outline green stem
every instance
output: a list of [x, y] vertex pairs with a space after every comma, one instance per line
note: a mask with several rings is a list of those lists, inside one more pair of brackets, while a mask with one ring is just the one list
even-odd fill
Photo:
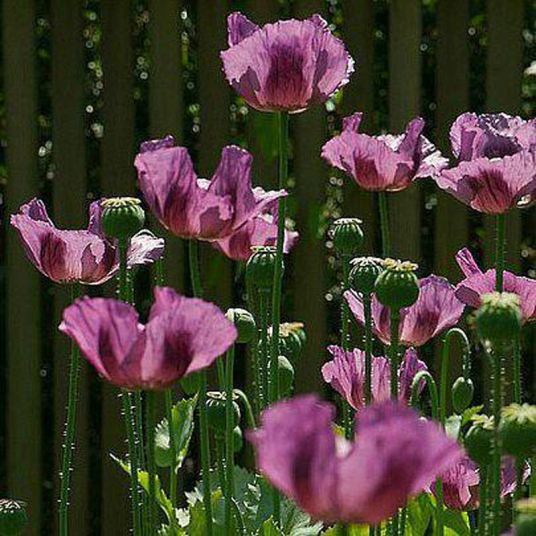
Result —
[[390, 356], [390, 365], [391, 363], [390, 372], [391, 398], [398, 399], [398, 370], [399, 334], [400, 310], [390, 309], [390, 346], [389, 350]]
[[500, 495], [501, 475], [501, 450], [499, 430], [499, 426], [501, 415], [501, 357], [501, 350], [492, 353], [493, 371], [493, 414], [494, 424], [492, 454], [492, 464], [493, 490], [492, 501], [493, 509], [492, 525], [493, 527], [492, 536], [497, 536], [500, 534], [501, 518], [501, 499]]
[[383, 190], [378, 193], [379, 202], [380, 218], [381, 231], [382, 239], [382, 254], [384, 258], [390, 257], [391, 253], [390, 233], [389, 224], [387, 194]]
[[[170, 468], [170, 500], [174, 513], [177, 505], [177, 474], [175, 464], [177, 453], [176, 439], [175, 435], [173, 419], [173, 394], [172, 389], [165, 390], [165, 402], [170, 440], [170, 454], [172, 462]], [[176, 528], [176, 520], [174, 515], [171, 520], [172, 528]]]
[[[341, 259], [343, 276], [342, 280], [341, 319], [341, 346], [344, 351], [348, 351], [349, 347], [349, 308], [344, 296], [345, 292], [349, 289], [350, 256], [344, 254]], [[343, 420], [346, 439], [351, 439], [353, 433], [352, 410], [348, 403], [341, 397], [342, 408], [343, 412]]]
[[350, 530], [347, 524], [339, 524], [338, 527], [338, 535], [341, 536], [349, 536], [350, 534]]
[[[78, 400], [78, 388], [80, 372], [80, 351], [78, 345], [73, 341], [71, 341], [70, 364], [67, 411], [65, 425], [65, 440], [62, 446], [62, 467], [60, 476], [61, 484], [59, 514], [59, 530], [60, 536], [67, 536], [69, 531], [68, 518], [70, 483], [76, 426], [76, 420]], [[79, 291], [78, 285], [71, 285], [71, 303], [74, 303]]]
[[269, 296], [265, 293], [261, 291], [259, 300], [260, 318], [261, 344], [260, 367], [260, 388], [259, 397], [261, 402], [260, 405], [261, 410], [265, 408], [268, 404], [269, 396], [269, 357], [268, 334], [268, 303]]
[[246, 417], [247, 426], [251, 429], [256, 429], [256, 423], [254, 413], [250, 402], [246, 394], [242, 390], [238, 389], [233, 389], [234, 394], [241, 400], [244, 406]]
[[496, 278], [495, 287], [497, 292], [502, 292], [503, 288], [503, 281], [505, 258], [505, 214], [498, 214], [496, 218], [496, 255], [495, 260]]
[[[253, 404], [255, 415], [259, 414], [262, 407], [260, 390], [261, 388], [260, 384], [261, 380], [260, 369], [260, 362], [259, 343], [260, 339], [259, 332], [259, 326], [257, 325], [254, 338], [249, 344], [249, 348], [252, 358], [251, 362], [253, 381]], [[259, 315], [258, 300], [256, 299], [256, 295], [249, 278], [245, 277], [246, 283], [247, 298], [249, 309], [253, 314], [258, 324]]]
[[149, 499], [148, 518], [149, 534], [156, 534], [157, 524], [157, 509], [156, 486], [155, 442], [155, 401], [156, 393], [152, 391], [146, 391], [146, 428], [147, 438], [146, 442], [147, 454], [147, 465], [149, 484]]
[[[276, 402], [279, 397], [279, 374], [278, 369], [280, 313], [283, 267], [283, 253], [287, 197], [280, 197], [278, 203], [278, 228], [276, 248], [276, 261], [274, 273], [272, 300], [272, 329], [271, 352], [271, 385], [270, 402]], [[278, 117], [279, 145], [278, 149], [279, 157], [279, 176], [278, 181], [279, 189], [283, 189], [287, 186], [288, 172], [288, 135], [289, 117], [286, 112], [278, 112]], [[273, 519], [278, 525], [280, 521], [280, 496], [274, 487], [273, 494]]]
[[436, 382], [430, 372], [422, 370], [418, 372], [415, 376], [412, 382], [411, 393], [411, 405], [417, 407], [420, 383], [424, 381], [428, 388], [431, 400], [431, 415], [433, 420], [437, 420], [438, 416], [438, 395]]
[[480, 502], [478, 516], [478, 536], [486, 536], [486, 517], [488, 505], [488, 470], [487, 466], [480, 466], [480, 473], [479, 494]]
[[[199, 426], [202, 474], [204, 511], [205, 515], [206, 533], [207, 536], [212, 536], [213, 530], [210, 467], [210, 445], [206, 405], [207, 395], [207, 374], [206, 370], [202, 370], [199, 374], [200, 385], [198, 395]], [[189, 264], [192, 289], [194, 297], [202, 299], [203, 293], [200, 274], [199, 261], [198, 242], [194, 240], [189, 240]]]
[[520, 338], [518, 334], [513, 341], [513, 392], [514, 390], [513, 402], [520, 404], [522, 403], [522, 384], [521, 365], [521, 361]]
[[132, 408], [128, 391], [122, 390], [123, 408], [128, 440], [128, 451], [131, 480], [131, 493], [132, 505], [133, 527], [133, 532], [134, 536], [141, 536], [141, 514], [139, 504], [138, 465], [136, 440], [133, 419]]
[[444, 531], [443, 514], [444, 508], [443, 491], [442, 480], [439, 478], [437, 478], [435, 486], [437, 507], [436, 508], [436, 532], [433, 534], [437, 534], [437, 536], [444, 536]]
[[234, 426], [233, 409], [233, 393], [234, 361], [234, 344], [227, 352], [225, 380], [226, 382], [226, 473], [225, 519], [226, 534], [232, 534], [232, 503], [234, 492], [234, 439], [233, 430]]
[[407, 512], [407, 508], [405, 507], [401, 509], [400, 518], [399, 536], [404, 536], [405, 534], [406, 528]]
[[224, 445], [225, 441], [225, 435], [218, 431], [213, 436], [215, 440], [216, 445], [217, 465], [218, 477], [220, 484], [222, 490], [225, 490], [226, 484], [225, 457], [225, 449]]
[[365, 321], [365, 400], [366, 404], [370, 404], [372, 401], [372, 323], [371, 300], [371, 294], [367, 295], [363, 295], [363, 301]]

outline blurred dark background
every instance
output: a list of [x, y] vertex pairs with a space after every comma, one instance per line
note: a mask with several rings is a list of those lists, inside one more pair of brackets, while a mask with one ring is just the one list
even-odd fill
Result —
[[[55, 534], [58, 463], [64, 415], [68, 346], [56, 328], [69, 291], [43, 279], [24, 257], [17, 237], [9, 226], [9, 214], [35, 195], [43, 198], [60, 228], [85, 227], [88, 201], [104, 196], [136, 193], [133, 159], [140, 141], [172, 133], [193, 153], [201, 176], [210, 176], [218, 161], [221, 148], [230, 142], [242, 145], [255, 153], [255, 182], [270, 187], [275, 186], [275, 123], [271, 116], [250, 110], [230, 89], [222, 74], [218, 52], [226, 47], [226, 14], [238, 8], [260, 23], [321, 13], [345, 42], [358, 65], [350, 84], [326, 105], [292, 117], [291, 217], [302, 237], [290, 258], [286, 273], [285, 319], [305, 321], [309, 342], [297, 373], [297, 390], [323, 390], [318, 367], [326, 359], [325, 345], [337, 339], [340, 290], [337, 285], [338, 266], [325, 230], [334, 218], [344, 215], [364, 218], [366, 253], [378, 252], [379, 231], [374, 198], [325, 166], [319, 156], [321, 145], [341, 127], [341, 117], [357, 110], [365, 111], [364, 130], [375, 134], [386, 128], [398, 133], [415, 114], [427, 119], [426, 133], [448, 154], [448, 125], [461, 111], [504, 111], [532, 118], [536, 85], [535, 3], [530, 0], [11, 0], [2, 0], [0, 75], [0, 495], [28, 501], [31, 519], [30, 535]], [[123, 430], [116, 393], [84, 367], [75, 463], [72, 532], [78, 536], [126, 534], [129, 521], [126, 479], [106, 453], [123, 453]], [[429, 180], [391, 198], [392, 223], [396, 255], [418, 261], [423, 277], [433, 271], [456, 282], [461, 278], [452, 255], [467, 243], [484, 266], [491, 264], [493, 223], [440, 193]], [[204, 281], [210, 298], [224, 307], [243, 302], [242, 270], [208, 247], [202, 249]], [[508, 215], [508, 269], [534, 277], [536, 216], [533, 211]], [[169, 239], [166, 263], [167, 283], [185, 292], [189, 292], [183, 246], [178, 239]], [[526, 398], [534, 392], [534, 328], [524, 339]], [[149, 300], [149, 273], [138, 273], [138, 303], [143, 311]], [[481, 395], [485, 390], [485, 364], [475, 356]], [[437, 369], [436, 349], [431, 345], [423, 351], [432, 368]], [[243, 381], [247, 381], [245, 360], [237, 365]], [[89, 289], [91, 295], [111, 289]]]

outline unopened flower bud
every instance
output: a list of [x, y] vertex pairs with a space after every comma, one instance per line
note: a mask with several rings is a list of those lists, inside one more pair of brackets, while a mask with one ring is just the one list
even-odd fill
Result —
[[276, 262], [276, 248], [272, 246], [255, 246], [251, 248], [253, 252], [248, 261], [246, 267], [246, 277], [251, 287], [257, 289], [262, 292], [269, 292], [272, 288], [274, 280], [274, 274]]
[[353, 290], [366, 296], [372, 294], [376, 280], [383, 271], [382, 259], [374, 257], [358, 257], [351, 261], [352, 268], [351, 268], [349, 277], [350, 279], [350, 285]]
[[[226, 428], [226, 393], [224, 392], [212, 391], [207, 393], [207, 414], [209, 425], [216, 433], [224, 433]], [[233, 397], [233, 413], [234, 421], [233, 426], [237, 426], [240, 421], [241, 414], [239, 406], [236, 401], [238, 398], [235, 394]]]
[[475, 314], [476, 325], [478, 334], [481, 339], [485, 341], [489, 341], [492, 345], [503, 345], [510, 341], [518, 335], [521, 326], [522, 316], [519, 304], [519, 297], [515, 294], [503, 292], [503, 293], [494, 292], [490, 294], [486, 294], [481, 297], [482, 304]]
[[0, 499], [0, 535], [4, 535], [8, 536], [21, 534], [27, 523], [27, 516], [24, 502], [7, 499]]
[[416, 264], [406, 261], [402, 261], [390, 259], [383, 260], [384, 271], [377, 277], [375, 284], [375, 288], [376, 296], [380, 302], [387, 307], [397, 310], [411, 306], [417, 301], [419, 294], [419, 286], [417, 277], [415, 273], [418, 267]]
[[244, 443], [242, 429], [238, 426], [236, 426], [233, 430], [233, 436], [234, 440], [233, 442], [234, 452], [235, 454], [241, 451], [243, 447]]
[[486, 466], [491, 462], [493, 438], [493, 419], [489, 417], [481, 415], [473, 418], [473, 423], [466, 435], [464, 442], [466, 450], [469, 455], [475, 462], [481, 466]]
[[232, 308], [227, 311], [226, 316], [236, 327], [238, 334], [237, 342], [247, 344], [255, 337], [256, 329], [256, 324], [253, 315], [247, 310], [240, 308]]
[[281, 355], [278, 357], [279, 379], [279, 384], [280, 392], [282, 396], [286, 396], [291, 393], [294, 381], [294, 368], [288, 359], [285, 356]]
[[340, 255], [349, 256], [353, 256], [358, 251], [362, 244], [363, 240], [363, 232], [361, 228], [362, 221], [357, 218], [340, 218], [334, 222], [330, 232], [336, 252]]
[[503, 409], [501, 423], [499, 428], [503, 448], [505, 452], [519, 459], [527, 459], [536, 453], [536, 407], [528, 404], [512, 404]]
[[451, 393], [452, 393], [452, 402], [456, 413], [460, 414], [469, 407], [473, 399], [474, 393], [474, 385], [471, 379], [463, 377], [457, 378], [453, 385]]
[[143, 228], [145, 221], [145, 214], [139, 199], [131, 197], [118, 197], [104, 200], [101, 205], [103, 209], [102, 218], [102, 226], [105, 233], [109, 238], [113, 238], [126, 239], [130, 238]]

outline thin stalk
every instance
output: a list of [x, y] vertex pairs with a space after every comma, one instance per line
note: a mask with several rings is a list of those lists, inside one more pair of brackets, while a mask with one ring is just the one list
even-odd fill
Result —
[[401, 509], [400, 515], [400, 519], [399, 536], [404, 536], [405, 534], [406, 527], [407, 513], [407, 508], [405, 507]]
[[224, 490], [225, 488], [226, 477], [225, 464], [225, 449], [224, 445], [225, 441], [225, 435], [218, 432], [214, 436], [215, 441], [216, 445], [217, 463], [218, 478], [220, 483], [221, 489]]
[[[61, 484], [59, 514], [59, 528], [60, 536], [67, 536], [69, 531], [68, 518], [70, 483], [76, 426], [76, 420], [78, 400], [78, 388], [80, 372], [80, 351], [78, 346], [72, 339], [71, 343], [70, 364], [67, 411], [65, 425], [65, 438], [62, 448], [62, 467], [60, 476]], [[78, 285], [71, 285], [71, 302], [73, 304], [79, 292]]]
[[382, 254], [385, 259], [391, 255], [391, 248], [390, 235], [389, 222], [388, 211], [387, 194], [383, 190], [378, 193], [379, 204], [380, 218], [381, 232], [382, 238]]
[[261, 402], [260, 407], [262, 411], [268, 404], [269, 396], [269, 358], [268, 335], [268, 303], [269, 296], [262, 292], [261, 291], [260, 298], [260, 305], [259, 303], [260, 315], [261, 348], [260, 357], [260, 388], [259, 397]]
[[436, 509], [436, 532], [437, 536], [444, 536], [444, 530], [443, 513], [444, 507], [443, 490], [442, 479], [438, 478], [435, 485], [436, 497], [437, 508]]
[[521, 365], [521, 361], [520, 338], [518, 334], [513, 341], [513, 402], [520, 404], [522, 403], [522, 384]]
[[[177, 474], [175, 466], [175, 462], [177, 453], [176, 439], [175, 435], [173, 419], [173, 396], [172, 389], [165, 390], [165, 402], [170, 440], [170, 454], [172, 462], [170, 468], [170, 500], [174, 513], [177, 506]], [[176, 528], [176, 520], [174, 515], [171, 520], [172, 528]]]
[[[342, 281], [341, 320], [341, 346], [344, 351], [349, 350], [349, 308], [344, 296], [345, 292], [349, 289], [349, 280], [350, 264], [349, 266], [350, 257], [344, 254], [341, 259], [343, 276]], [[341, 397], [345, 435], [346, 439], [351, 439], [353, 431], [352, 420], [351, 416], [352, 410], [348, 403]]]
[[147, 465], [149, 484], [149, 499], [148, 518], [149, 534], [156, 534], [157, 522], [156, 477], [155, 448], [155, 401], [156, 393], [152, 391], [147, 391], [146, 396], [146, 427], [147, 439], [146, 443], [147, 453]]
[[251, 361], [253, 381], [253, 407], [256, 417], [260, 413], [262, 406], [260, 388], [261, 390], [260, 361], [259, 343], [260, 339], [259, 312], [258, 294], [251, 283], [250, 278], [246, 277], [245, 280], [248, 306], [253, 315], [256, 320], [257, 325], [255, 331], [255, 336], [248, 346], [252, 357]]
[[503, 288], [503, 281], [505, 258], [505, 214], [498, 214], [496, 218], [496, 250], [495, 263], [496, 275], [495, 288], [497, 292], [502, 292]]
[[246, 417], [247, 426], [251, 429], [255, 429], [256, 425], [255, 416], [253, 411], [252, 406], [246, 394], [242, 390], [238, 389], [233, 389], [234, 394], [241, 400], [244, 406]]
[[[286, 197], [280, 197], [278, 203], [278, 228], [276, 248], [276, 261], [274, 273], [272, 300], [272, 329], [271, 352], [271, 385], [270, 402], [276, 402], [279, 397], [279, 373], [278, 369], [280, 313], [283, 269], [283, 252], [286, 212]], [[278, 148], [279, 158], [278, 181], [279, 189], [285, 189], [288, 177], [288, 133], [289, 117], [286, 112], [278, 112], [278, 118], [279, 144]], [[278, 525], [280, 521], [280, 496], [274, 487], [273, 492], [273, 519]]]
[[363, 295], [363, 301], [365, 321], [365, 400], [366, 404], [370, 404], [372, 400], [372, 325], [371, 298], [370, 293], [367, 295]]
[[[208, 423], [206, 404], [207, 396], [207, 372], [204, 370], [199, 373], [200, 385], [198, 395], [199, 426], [203, 490], [203, 498], [206, 529], [206, 536], [213, 536], [213, 528], [211, 494], [210, 459], [210, 449]], [[189, 240], [189, 264], [192, 289], [194, 297], [202, 298], [203, 293], [202, 289], [199, 265], [198, 243], [194, 240]]]
[[232, 503], [234, 492], [234, 439], [233, 430], [234, 426], [233, 409], [233, 387], [234, 365], [234, 344], [227, 353], [225, 377], [226, 389], [226, 470], [225, 519], [226, 534], [232, 534]]
[[493, 414], [494, 424], [492, 454], [492, 477], [493, 481], [492, 510], [493, 514], [492, 521], [492, 536], [498, 536], [500, 533], [501, 517], [501, 498], [500, 494], [501, 474], [501, 450], [499, 430], [499, 426], [501, 415], [501, 359], [500, 357], [501, 351], [497, 351], [492, 353], [493, 371]]
[[400, 310], [390, 309], [390, 346], [389, 350], [390, 356], [390, 372], [391, 398], [398, 399], [398, 369], [399, 365], [398, 361], [399, 343], [399, 334]]
[[348, 525], [344, 524], [339, 524], [338, 527], [338, 535], [341, 536], [348, 536], [350, 535], [350, 531]]
[[478, 536], [486, 536], [486, 517], [488, 505], [488, 470], [487, 466], [480, 466], [480, 473], [479, 494], [480, 502], [478, 516]]

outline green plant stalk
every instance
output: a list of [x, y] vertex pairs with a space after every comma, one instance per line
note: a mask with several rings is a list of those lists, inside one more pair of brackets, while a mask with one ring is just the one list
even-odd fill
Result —
[[365, 400], [366, 404], [370, 404], [372, 400], [372, 325], [371, 298], [370, 293], [367, 295], [363, 295], [363, 301], [365, 321]]
[[436, 532], [437, 536], [443, 536], [444, 534], [443, 512], [444, 508], [443, 491], [442, 479], [438, 478], [435, 485], [436, 495]]
[[350, 530], [347, 524], [339, 524], [338, 527], [338, 535], [341, 536], [349, 536], [350, 534]]
[[405, 507], [401, 509], [400, 516], [399, 536], [404, 536], [405, 534], [406, 528], [407, 512], [407, 508]]
[[[341, 318], [341, 347], [346, 352], [349, 348], [349, 308], [344, 296], [345, 292], [349, 289], [349, 266], [350, 256], [344, 254], [341, 258], [343, 276], [342, 281]], [[345, 434], [346, 439], [351, 439], [353, 434], [352, 418], [351, 417], [352, 410], [349, 404], [341, 396], [341, 401]]]
[[398, 400], [398, 369], [399, 365], [398, 361], [399, 343], [399, 334], [400, 310], [390, 309], [390, 345], [389, 349], [390, 357], [390, 374], [391, 398]]
[[499, 428], [502, 407], [501, 400], [501, 360], [500, 356], [501, 352], [500, 350], [492, 353], [493, 371], [493, 416], [494, 422], [492, 452], [492, 474], [493, 484], [492, 489], [493, 493], [492, 498], [492, 528], [492, 536], [497, 536], [500, 534], [501, 518], [501, 498], [500, 494], [501, 476], [501, 450]]
[[[68, 519], [70, 480], [72, 469], [72, 463], [76, 426], [76, 422], [78, 399], [78, 388], [80, 372], [80, 351], [78, 345], [73, 341], [71, 341], [69, 381], [68, 390], [68, 399], [65, 426], [65, 438], [62, 448], [62, 467], [60, 477], [61, 484], [59, 514], [59, 530], [60, 536], [67, 536], [69, 531]], [[73, 304], [79, 292], [78, 285], [71, 285], [71, 302]]]
[[260, 387], [259, 391], [260, 407], [262, 411], [268, 404], [269, 398], [269, 357], [268, 334], [268, 301], [269, 297], [266, 293], [261, 292], [259, 301], [260, 317], [261, 344], [260, 367]]
[[496, 218], [496, 246], [495, 265], [496, 273], [495, 288], [497, 292], [502, 292], [503, 288], [503, 283], [505, 259], [505, 214], [498, 214]]
[[233, 389], [233, 393], [241, 400], [244, 406], [246, 418], [247, 426], [251, 429], [255, 429], [256, 425], [255, 416], [253, 411], [252, 406], [246, 394], [242, 390], [238, 389]]
[[[276, 249], [276, 261], [274, 273], [272, 300], [272, 329], [271, 352], [271, 391], [270, 402], [276, 402], [279, 397], [279, 372], [278, 368], [280, 312], [283, 269], [283, 252], [287, 201], [285, 197], [280, 197], [278, 203], [278, 227]], [[289, 117], [286, 112], [278, 112], [278, 127], [279, 134], [278, 139], [279, 145], [278, 150], [279, 156], [278, 183], [279, 189], [284, 189], [287, 183], [288, 175], [288, 135]], [[279, 525], [280, 519], [280, 496], [274, 487], [273, 492], [273, 519]]]
[[252, 357], [251, 361], [253, 381], [253, 408], [256, 416], [258, 416], [262, 408], [261, 398], [261, 380], [260, 369], [261, 365], [259, 348], [260, 334], [259, 318], [260, 316], [258, 304], [258, 294], [254, 288], [249, 278], [246, 276], [245, 281], [246, 285], [247, 301], [249, 309], [252, 313], [257, 323], [253, 339], [248, 346]]
[[234, 361], [234, 344], [227, 353], [225, 377], [226, 387], [226, 468], [225, 518], [226, 534], [232, 534], [232, 504], [234, 492], [234, 437], [233, 430], [234, 426], [233, 409], [233, 395]]
[[480, 466], [479, 471], [480, 471], [480, 475], [479, 492], [480, 502], [478, 514], [478, 536], [486, 536], [487, 508], [488, 510], [488, 482], [489, 478], [487, 466]]
[[[173, 394], [172, 389], [167, 389], [165, 392], [165, 403], [168, 423], [168, 427], [170, 438], [170, 454], [172, 462], [170, 468], [170, 501], [174, 512], [177, 506], [177, 474], [175, 466], [175, 462], [177, 454], [176, 438], [175, 436], [173, 418]], [[171, 524], [172, 528], [176, 528], [176, 520], [174, 515], [171, 520]]]
[[529, 487], [529, 493], [530, 497], [536, 497], [536, 455], [534, 455], [531, 459], [531, 471]]
[[514, 338], [513, 343], [513, 402], [520, 404], [522, 403], [522, 386], [521, 363], [521, 358], [520, 339], [519, 335]]
[[385, 191], [379, 191], [378, 194], [380, 216], [380, 220], [382, 240], [382, 254], [385, 259], [391, 255], [391, 249], [390, 232], [389, 225], [388, 208], [387, 195]]
[[156, 534], [157, 526], [157, 508], [156, 485], [155, 441], [155, 400], [156, 394], [152, 391], [146, 391], [146, 428], [147, 438], [146, 442], [147, 456], [147, 467], [149, 483], [149, 499], [148, 518], [149, 534]]
[[[207, 398], [207, 372], [204, 370], [199, 373], [200, 385], [198, 394], [199, 408], [199, 419], [201, 462], [202, 468], [203, 498], [206, 528], [206, 536], [213, 536], [212, 506], [211, 497], [210, 456], [210, 448], [207, 412], [206, 408]], [[189, 264], [192, 289], [194, 297], [199, 298], [203, 296], [199, 266], [198, 243], [194, 240], [189, 240]]]

